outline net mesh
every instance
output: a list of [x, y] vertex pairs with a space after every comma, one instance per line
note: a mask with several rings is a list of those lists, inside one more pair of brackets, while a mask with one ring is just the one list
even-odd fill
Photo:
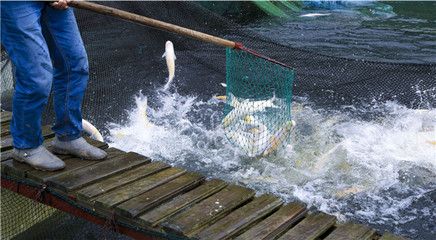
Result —
[[0, 204], [1, 210], [1, 239], [11, 239], [18, 236], [24, 232], [29, 228], [34, 225], [49, 218], [50, 217], [60, 213], [60, 212], [55, 209], [36, 202], [32, 200], [2, 188], [1, 191], [1, 200]]
[[[224, 89], [219, 85], [226, 79], [225, 52], [219, 47], [169, 33], [85, 11], [75, 10], [76, 16], [89, 58], [90, 68], [90, 78], [83, 104], [83, 116], [101, 130], [106, 129], [108, 122], [123, 123], [127, 118], [126, 110], [134, 106], [133, 96], [141, 90], [147, 95], [165, 84], [167, 75], [165, 63], [161, 58], [166, 40], [171, 40], [174, 44], [177, 57], [177, 63], [175, 83], [180, 94], [196, 94], [200, 99], [207, 100], [214, 95], [224, 95]], [[196, 2], [178, 1], [121, 1], [100, 3], [128, 11], [243, 43], [247, 46], [293, 67], [298, 75], [293, 82], [293, 95], [307, 97], [318, 106], [340, 107], [345, 104], [357, 104], [363, 102], [394, 100], [408, 107], [421, 108], [431, 108], [436, 106], [436, 64], [410, 64], [366, 61], [361, 59], [348, 59], [328, 56], [307, 51], [303, 49], [290, 47], [250, 31], [244, 30], [237, 24], [200, 6]], [[10, 211], [17, 215], [23, 213], [27, 216], [51, 216], [23, 232], [47, 232], [37, 237], [26, 239], [85, 239], [120, 238], [102, 230], [94, 230], [91, 224], [70, 216], [53, 224], [53, 216], [48, 209], [33, 201], [25, 202], [13, 195], [9, 200], [2, 195], [2, 240], [4, 231], [3, 224], [12, 223], [3, 211]], [[5, 91], [13, 86], [10, 63], [2, 52], [1, 108], [10, 111], [12, 107], [12, 96]], [[50, 100], [44, 114], [44, 124], [52, 124], [54, 117], [53, 104]], [[286, 111], [282, 111], [280, 123], [276, 124], [279, 129], [291, 117]], [[264, 95], [252, 100], [267, 100], [272, 98], [274, 91], [265, 90]], [[235, 97], [248, 98], [233, 87]], [[70, 237], [59, 236], [67, 230], [72, 233]], [[228, 114], [232, 109], [230, 104], [225, 108]], [[20, 223], [13, 223], [14, 228], [20, 228]], [[153, 108], [153, 98], [149, 102]], [[281, 93], [276, 92], [276, 98]]]
[[71, 240], [75, 239], [79, 240], [86, 239], [110, 239], [127, 240], [131, 238], [112, 231], [109, 226], [100, 226], [64, 212], [38, 202], [8, 190], [2, 188], [0, 205], [1, 213], [1, 230], [0, 239], [8, 240], [9, 239], [20, 240], [35, 239], [33, 240], [60, 239]]
[[286, 143], [290, 132], [294, 124], [291, 120], [292, 85], [294, 78], [294, 71], [287, 67], [269, 61], [241, 50], [227, 48], [226, 53], [226, 81], [227, 85], [226, 94], [226, 104], [224, 110], [225, 115], [222, 121], [222, 125], [229, 140], [241, 149], [250, 157], [266, 156], [273, 153]]

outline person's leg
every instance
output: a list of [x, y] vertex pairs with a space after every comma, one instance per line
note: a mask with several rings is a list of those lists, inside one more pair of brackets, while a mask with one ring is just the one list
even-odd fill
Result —
[[49, 152], [41, 145], [43, 141], [41, 130], [41, 119], [43, 109], [47, 102], [51, 87], [52, 79], [52, 66], [47, 45], [42, 34], [40, 22], [41, 16], [41, 12], [46, 3], [36, 2], [0, 2], [1, 14], [1, 41], [15, 66], [15, 88], [12, 107], [13, 115], [11, 125], [11, 133], [13, 137], [14, 152], [13, 156], [17, 161], [25, 162], [38, 169], [47, 170], [56, 170], [61, 169], [65, 166], [64, 162]]
[[53, 128], [58, 138], [62, 141], [68, 141], [76, 139], [81, 136], [82, 128], [82, 119], [81, 112], [82, 102], [89, 77], [87, 56], [72, 9], [60, 10], [47, 6], [44, 10], [42, 20], [43, 30], [53, 61], [54, 72], [53, 77], [54, 102], [56, 117], [56, 123]]
[[41, 130], [41, 119], [43, 109], [47, 102], [51, 87], [52, 79], [52, 66], [48, 49], [41, 31], [41, 26], [39, 23], [44, 3], [1, 2], [1, 41], [15, 66], [15, 76], [16, 80], [13, 101], [13, 115], [11, 125], [11, 133], [13, 137], [13, 144], [16, 149], [26, 149], [35, 148], [41, 145], [43, 141]]
[[56, 123], [53, 129], [57, 137], [53, 144], [53, 152], [71, 154], [84, 158], [91, 159], [101, 159], [107, 156], [105, 152], [88, 144], [81, 136], [82, 128], [82, 123], [81, 108], [84, 95], [89, 76], [88, 73], [88, 63], [87, 56], [73, 12], [73, 9], [60, 10], [50, 7], [46, 7], [43, 13], [43, 28], [53, 61], [54, 71], [54, 101], [56, 116]]

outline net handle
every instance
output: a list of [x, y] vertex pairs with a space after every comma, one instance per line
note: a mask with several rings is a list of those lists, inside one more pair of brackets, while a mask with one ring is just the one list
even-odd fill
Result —
[[243, 45], [241, 43], [235, 42], [214, 36], [172, 24], [150, 18], [118, 9], [94, 3], [85, 1], [72, 1], [67, 4], [73, 7], [87, 10], [95, 12], [101, 14], [123, 19], [129, 21], [136, 23], [153, 27], [163, 30], [183, 35], [199, 40], [217, 45], [231, 48], [242, 49]]

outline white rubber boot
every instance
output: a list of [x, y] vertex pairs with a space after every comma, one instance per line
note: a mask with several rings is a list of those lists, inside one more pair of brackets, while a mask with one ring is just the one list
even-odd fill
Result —
[[39, 146], [39, 147], [31, 149], [14, 149], [12, 155], [15, 160], [21, 162], [26, 163], [39, 170], [50, 171], [54, 171], [62, 169], [65, 167], [65, 163], [60, 159], [56, 156], [50, 152], [43, 146]]
[[53, 152], [59, 154], [70, 154], [84, 159], [91, 160], [101, 160], [106, 158], [107, 154], [106, 152], [86, 142], [85, 138], [80, 137], [80, 138], [70, 141], [61, 141], [56, 138], [52, 141]]

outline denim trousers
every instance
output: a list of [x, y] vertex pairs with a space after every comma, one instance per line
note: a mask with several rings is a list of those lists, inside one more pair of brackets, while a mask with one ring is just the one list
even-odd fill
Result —
[[50, 7], [47, 2], [9, 2], [1, 1], [1, 42], [12, 61], [15, 67], [15, 86], [13, 98], [11, 129], [14, 147], [18, 149], [26, 149], [38, 147], [42, 144], [43, 140], [41, 128], [43, 110], [46, 105], [53, 85], [53, 95], [56, 121], [52, 129], [60, 141], [69, 141], [81, 137], [82, 126], [81, 107], [84, 94], [89, 77], [89, 71], [87, 55], [80, 34], [72, 8], [61, 10]]

